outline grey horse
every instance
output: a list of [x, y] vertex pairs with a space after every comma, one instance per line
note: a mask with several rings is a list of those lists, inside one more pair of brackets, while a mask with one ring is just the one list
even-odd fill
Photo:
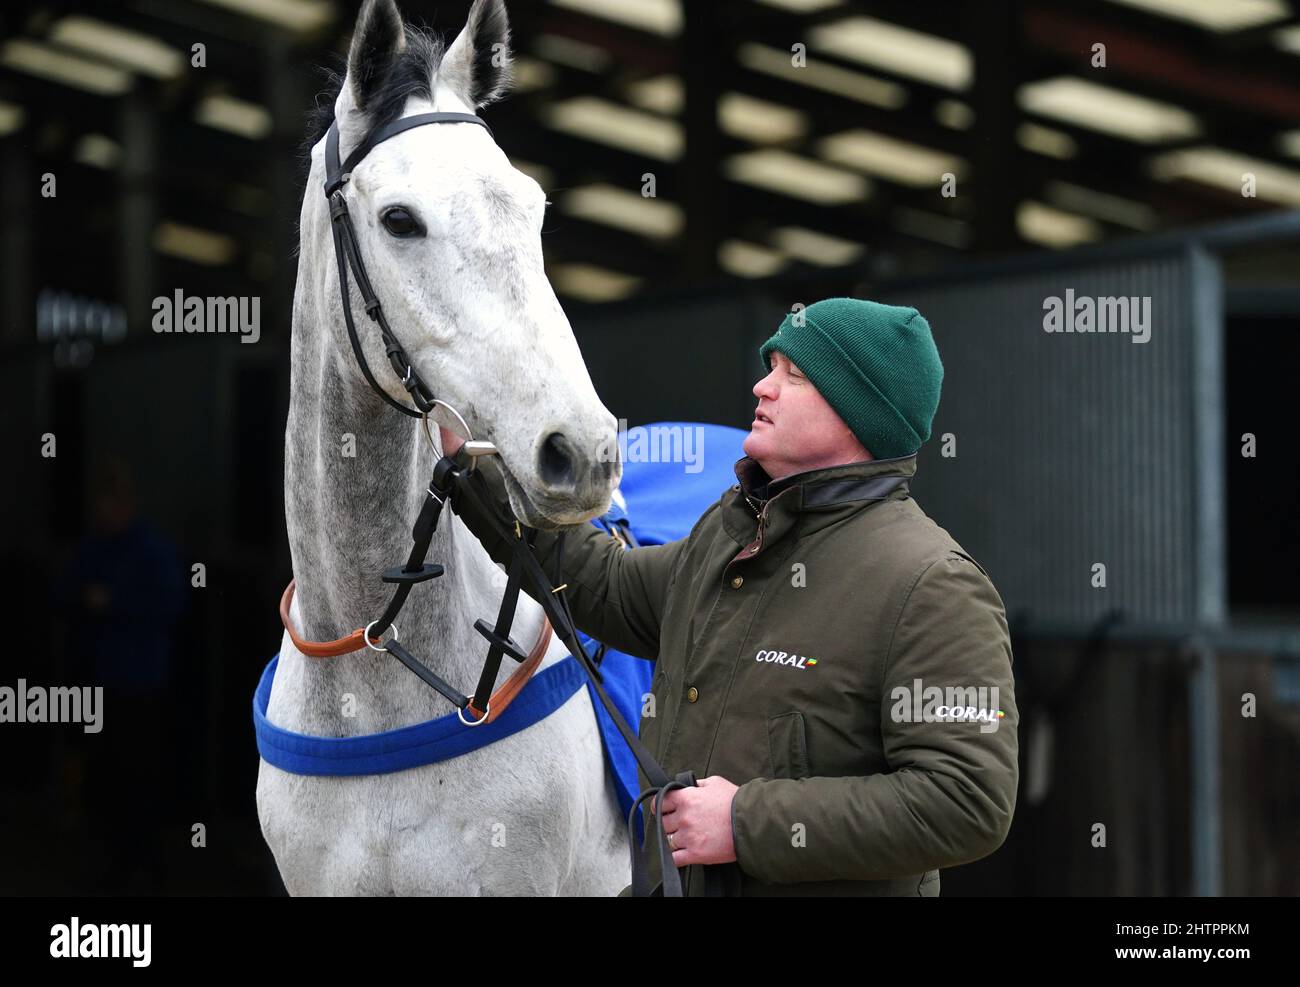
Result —
[[[483, 467], [502, 470], [515, 512], [528, 525], [552, 528], [586, 521], [606, 510], [622, 471], [598, 456], [615, 438], [617, 422], [597, 396], [572, 332], [543, 269], [540, 233], [546, 202], [539, 184], [514, 168], [486, 130], [471, 124], [416, 127], [374, 148], [356, 168], [345, 191], [364, 261], [394, 331], [437, 396], [457, 408], [475, 437], [494, 442], [500, 454]], [[550, 717], [476, 752], [413, 770], [357, 777], [303, 776], [261, 762], [256, 794], [261, 827], [288, 890], [295, 894], [615, 894], [630, 880], [623, 825], [587, 691], [582, 688]], [[314, 146], [300, 221], [300, 254], [292, 323], [291, 394], [286, 436], [285, 507], [296, 587], [289, 620], [304, 640], [335, 639], [379, 616], [390, 594], [377, 575], [406, 558], [411, 528], [439, 451], [439, 431], [396, 413], [369, 389], [348, 345], [325, 196], [323, 141]], [[473, 112], [502, 94], [509, 81], [509, 28], [503, 0], [475, 0], [464, 28], [448, 47], [404, 24], [392, 0], [367, 0], [359, 16], [334, 109], [345, 157], [372, 126], [431, 110]], [[452, 707], [389, 656], [372, 651], [325, 659], [304, 656], [285, 633], [267, 715], [274, 725], [310, 735], [341, 737], [385, 731], [445, 715]], [[402, 643], [462, 691], [473, 692], [486, 648], [472, 621], [496, 614], [506, 578], [469, 532], [448, 510], [427, 556], [447, 567], [445, 575], [417, 586], [397, 625]], [[386, 391], [400, 401], [407, 396], [354, 292], [351, 302], [367, 361]], [[522, 595], [512, 636], [528, 649], [543, 628], [540, 606]], [[543, 658], [542, 669], [568, 654], [556, 636]], [[404, 210], [400, 237], [386, 223], [393, 209]], [[555, 469], [556, 441], [569, 461]]]

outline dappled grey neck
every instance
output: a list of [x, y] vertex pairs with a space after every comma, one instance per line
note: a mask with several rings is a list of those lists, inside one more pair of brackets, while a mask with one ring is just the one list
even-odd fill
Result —
[[[385, 406], [351, 367], [343, 364], [326, 347], [330, 332], [310, 329], [295, 318], [291, 393], [286, 442], [286, 516], [297, 591], [294, 611], [299, 633], [312, 640], [333, 640], [379, 617], [394, 588], [380, 581], [382, 570], [404, 563], [410, 551], [410, 529], [422, 503], [436, 456], [418, 423]], [[475, 558], [471, 537], [457, 538], [450, 512], [445, 512], [427, 558], [446, 566], [446, 575], [419, 585], [397, 621], [403, 645], [463, 691], [472, 688], [485, 648], [471, 625], [476, 616], [492, 617], [492, 612], [470, 613], [475, 593], [482, 590], [482, 559]], [[451, 712], [445, 702], [389, 656], [368, 652], [309, 663], [322, 716], [328, 716], [341, 691], [363, 690], [380, 725], [389, 727]]]
[[[431, 470], [433, 457], [418, 435], [419, 427], [388, 408], [362, 384], [359, 388], [331, 358], [314, 367], [295, 367], [286, 450], [286, 510], [303, 625], [300, 632], [317, 639], [336, 637], [335, 629], [349, 630], [381, 613], [389, 588], [378, 580], [379, 572], [404, 560], [409, 547], [409, 527], [421, 500], [421, 476]], [[435, 544], [445, 551], [446, 531]]]

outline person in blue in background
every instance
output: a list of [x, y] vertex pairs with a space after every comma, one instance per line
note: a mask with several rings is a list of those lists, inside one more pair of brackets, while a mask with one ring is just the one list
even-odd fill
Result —
[[109, 457], [92, 472], [90, 530], [77, 546], [56, 590], [58, 608], [69, 616], [70, 668], [78, 673], [77, 685], [104, 686], [101, 733], [86, 736], [89, 826], [102, 840], [105, 890], [156, 890], [164, 875], [159, 829], [164, 818], [163, 763], [167, 748], [168, 695], [174, 656], [174, 629], [184, 611], [188, 590], [176, 547], [166, 534], [140, 513], [133, 471], [122, 457]]

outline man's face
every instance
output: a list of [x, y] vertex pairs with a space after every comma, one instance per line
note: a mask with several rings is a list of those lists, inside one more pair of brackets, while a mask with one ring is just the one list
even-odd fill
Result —
[[758, 462], [773, 480], [808, 470], [872, 459], [871, 455], [813, 385], [783, 353], [774, 350], [769, 357], [770, 373], [755, 384], [752, 392], [759, 400], [750, 432], [743, 444], [743, 451]]

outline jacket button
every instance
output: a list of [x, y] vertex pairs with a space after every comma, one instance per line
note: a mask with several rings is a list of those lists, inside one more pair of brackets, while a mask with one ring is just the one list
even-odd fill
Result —
[[743, 577], [737, 576], [731, 580], [731, 584], [732, 588], [740, 588], [743, 583]]
[[692, 686], [687, 693], [687, 698], [689, 702], [693, 703], [697, 701], [698, 697], [698, 689]]

